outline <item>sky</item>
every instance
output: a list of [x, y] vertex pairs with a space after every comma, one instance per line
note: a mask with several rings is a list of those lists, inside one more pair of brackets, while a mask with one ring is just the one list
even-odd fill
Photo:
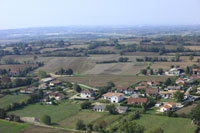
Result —
[[60, 26], [83, 25], [93, 25], [97, 26], [102, 25], [127, 25], [131, 26], [138, 25], [196, 25], [200, 24], [200, 0], [0, 0], [0, 29], [11, 29], [20, 28], [39, 27]]

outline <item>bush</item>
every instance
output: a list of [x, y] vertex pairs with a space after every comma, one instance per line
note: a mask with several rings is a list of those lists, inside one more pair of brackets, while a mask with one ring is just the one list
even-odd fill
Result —
[[43, 123], [49, 125], [51, 124], [51, 117], [47, 115], [44, 115], [41, 120], [42, 120]]
[[76, 129], [79, 130], [85, 130], [86, 128], [85, 124], [84, 124], [83, 120], [78, 120], [76, 124]]

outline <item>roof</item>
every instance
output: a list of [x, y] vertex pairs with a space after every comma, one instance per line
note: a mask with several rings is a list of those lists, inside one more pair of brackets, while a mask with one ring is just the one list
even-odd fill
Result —
[[158, 89], [156, 88], [147, 88], [146, 91], [147, 94], [158, 94]]
[[193, 71], [200, 71], [200, 70], [196, 68], [197, 69], [193, 69]]
[[117, 97], [124, 95], [123, 93], [107, 93], [102, 96], [110, 97], [115, 96], [119, 96]]
[[82, 93], [89, 94], [94, 92], [91, 90], [86, 89], [80, 92]]
[[146, 88], [146, 86], [138, 86], [137, 85], [136, 90], [145, 90]]
[[106, 105], [96, 105], [92, 108], [95, 109], [100, 109], [104, 110], [106, 107]]
[[182, 88], [179, 86], [168, 86], [168, 89], [179, 90]]
[[163, 107], [167, 109], [170, 109], [172, 107], [170, 106], [166, 104], [167, 105], [162, 106], [161, 109]]
[[[163, 94], [172, 94], [178, 91], [179, 90], [169, 90], [167, 91], [161, 91], [158, 93]], [[183, 92], [185, 91], [180, 91]]]
[[40, 80], [43, 82], [49, 82], [55, 79], [53, 78], [49, 77], [51, 78], [44, 78]]
[[169, 102], [168, 104], [172, 106], [176, 105], [176, 103], [174, 102]]
[[58, 80], [53, 80], [55, 81], [52, 81], [49, 83], [58, 84], [62, 82]]
[[137, 103], [145, 103], [149, 100], [146, 98], [132, 98], [132, 97], [128, 99], [128, 104]]
[[142, 82], [139, 84], [147, 85], [147, 82]]

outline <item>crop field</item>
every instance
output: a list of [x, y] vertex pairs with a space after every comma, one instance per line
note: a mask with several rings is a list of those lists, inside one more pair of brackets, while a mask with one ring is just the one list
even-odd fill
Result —
[[0, 69], [4, 69], [9, 70], [9, 69], [14, 71], [21, 70], [22, 71], [26, 68], [32, 66], [32, 67], [36, 65], [33, 64], [15, 64], [11, 65], [0, 65]]
[[176, 118], [164, 116], [148, 115], [142, 115], [140, 119], [134, 121], [137, 123], [144, 126], [146, 130], [145, 129], [145, 133], [149, 133], [153, 130], [157, 128], [161, 128], [163, 129], [165, 133], [193, 133], [197, 126], [191, 124], [191, 119], [185, 118]]
[[184, 47], [192, 50], [197, 50], [195, 51], [200, 50], [200, 46], [184, 46]]
[[23, 101], [28, 98], [28, 96], [22, 95], [5, 95], [7, 96], [2, 96], [4, 97], [0, 98], [0, 108], [2, 108], [6, 107], [11, 104], [15, 102], [18, 102]]
[[75, 133], [77, 132], [63, 130], [52, 128], [43, 127], [37, 126], [32, 126], [28, 128], [27, 128], [20, 133]]
[[20, 133], [25, 129], [29, 127], [29, 125], [27, 124], [23, 124], [19, 123], [11, 122], [4, 120], [0, 120], [0, 133]]
[[198, 105], [197, 104], [193, 104], [182, 108], [175, 112], [178, 114], [183, 114], [181, 113], [188, 114], [189, 114], [193, 108], [194, 108]]
[[49, 115], [51, 118], [53, 123], [55, 123], [64, 120], [64, 119], [73, 115], [79, 112], [80, 106], [79, 104], [73, 104], [68, 101], [64, 100], [59, 104], [54, 106], [52, 105], [42, 105], [38, 103], [36, 104], [32, 104], [25, 107], [21, 109], [14, 111], [10, 112], [12, 115], [12, 113], [23, 117], [35, 117], [40, 119], [43, 115]]
[[[61, 81], [62, 80], [68, 81], [81, 83], [87, 85], [94, 87], [98, 87], [107, 85], [107, 82], [111, 81], [115, 83], [116, 87], [127, 87], [131, 85], [140, 81], [146, 81], [153, 80], [164, 81], [169, 77], [167, 76], [138, 76], [120, 75], [86, 75], [84, 76], [64, 77], [60, 77]], [[171, 78], [173, 78], [172, 76]]]
[[72, 116], [67, 118], [60, 122], [59, 121], [59, 126], [62, 126], [63, 127], [75, 129], [76, 124], [78, 120], [83, 120], [85, 124], [87, 124], [92, 123], [98, 119], [102, 118], [106, 113], [101, 113], [89, 111], [83, 111], [81, 112], [80, 112]]

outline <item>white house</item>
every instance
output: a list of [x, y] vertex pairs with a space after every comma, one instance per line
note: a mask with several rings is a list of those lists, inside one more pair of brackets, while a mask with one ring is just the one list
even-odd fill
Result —
[[171, 102], [167, 104], [165, 104], [165, 105], [160, 107], [159, 111], [162, 112], [166, 112], [172, 110], [174, 110], [176, 107], [176, 103], [172, 102]]
[[172, 76], [178, 76], [185, 70], [183, 70], [179, 68], [171, 68], [168, 72], [164, 73], [167, 75]]
[[80, 97], [83, 98], [87, 98], [94, 97], [94, 92], [91, 90], [84, 90], [80, 93]]
[[124, 94], [122, 93], [107, 93], [103, 95], [103, 98], [109, 100], [113, 103], [118, 103], [124, 99]]

